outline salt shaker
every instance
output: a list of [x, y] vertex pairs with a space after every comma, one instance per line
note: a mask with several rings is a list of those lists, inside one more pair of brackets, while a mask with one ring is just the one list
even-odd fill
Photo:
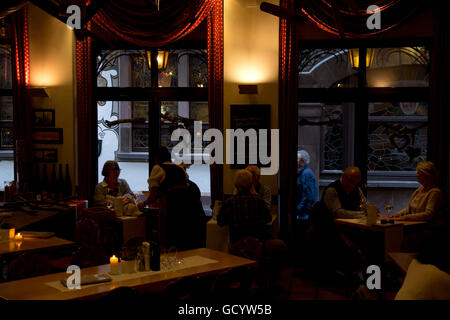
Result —
[[150, 269], [150, 246], [149, 242], [143, 242], [142, 244], [143, 248], [144, 262], [145, 271], [149, 271]]

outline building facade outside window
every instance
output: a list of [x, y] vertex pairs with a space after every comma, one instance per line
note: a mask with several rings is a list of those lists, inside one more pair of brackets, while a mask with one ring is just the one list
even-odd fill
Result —
[[[122, 170], [121, 176], [128, 181], [133, 191], [141, 191], [148, 190], [147, 180], [149, 172], [149, 158], [152, 152], [160, 146], [166, 146], [170, 151], [177, 142], [170, 141], [172, 132], [179, 127], [185, 127], [191, 132], [191, 136], [204, 133], [193, 133], [194, 121], [202, 121], [204, 131], [208, 128], [207, 61], [206, 50], [202, 49], [167, 49], [168, 59], [166, 67], [158, 66], [158, 81], [152, 81], [152, 67], [150, 61], [150, 50], [126, 50], [100, 51], [97, 57], [97, 88], [102, 90], [101, 97], [97, 96], [98, 157], [99, 181], [103, 178], [100, 174], [104, 162], [108, 160], [117, 160]], [[193, 164], [187, 168], [190, 179], [197, 183], [204, 196], [210, 196], [210, 186], [209, 165], [203, 162], [202, 164]], [[191, 154], [184, 156], [193, 159], [202, 158], [202, 150], [192, 149]], [[121, 119], [132, 119], [132, 121], [111, 125], [109, 123]], [[159, 54], [164, 50], [158, 49]]]
[[[307, 47], [303, 41], [299, 54], [299, 99], [298, 108], [299, 126], [298, 149], [305, 149], [311, 154], [311, 165], [321, 189], [339, 177], [345, 168], [351, 165], [358, 165], [367, 179], [367, 192], [370, 200], [382, 208], [384, 199], [388, 198], [394, 201], [394, 210], [402, 208], [407, 202], [414, 188], [419, 187], [414, 173], [417, 163], [427, 159], [428, 141], [429, 83], [430, 53], [426, 46], [384, 47], [332, 48]], [[364, 51], [366, 55], [366, 66], [355, 67], [355, 59], [362, 61]]]
[[14, 136], [14, 107], [13, 103], [12, 82], [11, 46], [7, 31], [6, 24], [3, 19], [0, 19], [0, 190], [4, 190], [5, 183], [14, 180], [14, 147], [15, 143]]

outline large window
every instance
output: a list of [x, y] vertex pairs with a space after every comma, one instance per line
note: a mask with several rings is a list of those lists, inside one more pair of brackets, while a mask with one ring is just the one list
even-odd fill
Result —
[[[347, 47], [322, 47], [316, 43], [301, 42], [299, 56], [299, 102], [298, 106], [299, 126], [298, 148], [307, 150], [311, 155], [311, 166], [321, 186], [325, 186], [338, 177], [347, 166], [356, 165], [361, 169], [370, 194], [378, 196], [387, 192], [391, 195], [399, 188], [414, 188], [418, 186], [415, 176], [415, 168], [418, 162], [427, 160], [429, 82], [430, 54], [427, 45], [394, 47], [390, 46], [371, 47], [365, 46], [371, 42], [361, 42], [357, 45], [346, 43]], [[407, 199], [398, 199], [398, 210]]]
[[7, 36], [6, 27], [4, 20], [0, 19], [0, 190], [4, 190], [4, 183], [14, 180], [14, 123], [12, 90], [11, 51], [10, 41]]
[[[172, 142], [170, 138], [173, 131], [180, 127], [187, 128], [194, 136], [194, 121], [202, 121], [202, 130], [206, 130], [208, 126], [207, 65], [206, 50], [199, 48], [189, 49], [181, 48], [163, 50], [162, 48], [149, 50], [127, 50], [99, 51], [97, 58], [97, 78], [98, 152], [99, 182], [102, 178], [101, 169], [106, 160], [118, 160], [122, 169], [121, 176], [127, 180], [133, 191], [148, 190], [147, 180], [149, 172], [149, 160], [159, 146], [167, 146], [170, 151], [177, 142]], [[202, 164], [193, 164], [187, 168], [190, 179], [197, 183], [203, 195], [209, 195], [210, 191], [209, 166], [203, 162]], [[190, 154], [182, 155], [193, 160], [202, 158], [202, 151], [192, 149]], [[157, 63], [152, 64], [152, 53]], [[163, 63], [166, 57], [167, 63]]]

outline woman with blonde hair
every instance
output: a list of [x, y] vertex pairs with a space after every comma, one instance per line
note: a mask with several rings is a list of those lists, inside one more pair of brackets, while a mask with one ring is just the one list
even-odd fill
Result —
[[421, 221], [429, 220], [434, 217], [440, 208], [442, 203], [442, 194], [437, 185], [439, 177], [439, 174], [437, 169], [433, 162], [426, 161], [418, 163], [416, 170], [417, 171], [416, 176], [418, 181], [421, 185], [412, 195], [408, 204], [405, 208], [395, 214], [394, 214], [389, 217], [398, 220], [423, 220]]

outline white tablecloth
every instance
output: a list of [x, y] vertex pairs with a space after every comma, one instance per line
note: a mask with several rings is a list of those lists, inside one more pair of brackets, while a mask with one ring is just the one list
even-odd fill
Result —
[[227, 226], [221, 227], [217, 224], [217, 220], [213, 217], [207, 224], [207, 231], [206, 246], [207, 248], [228, 253], [229, 237], [229, 229]]

